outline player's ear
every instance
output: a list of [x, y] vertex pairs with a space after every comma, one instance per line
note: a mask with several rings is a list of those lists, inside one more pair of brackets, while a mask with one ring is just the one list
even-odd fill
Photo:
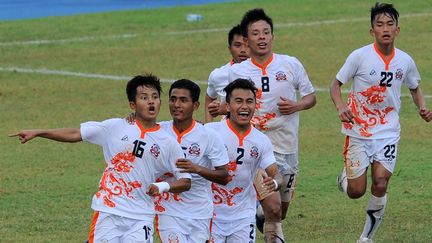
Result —
[[194, 102], [194, 106], [193, 104], [194, 108], [194, 111], [197, 111], [200, 105], [200, 103], [201, 102], [198, 101]]
[[133, 110], [135, 113], [136, 109], [136, 103], [132, 101], [131, 102], [130, 100], [129, 105], [132, 111]]

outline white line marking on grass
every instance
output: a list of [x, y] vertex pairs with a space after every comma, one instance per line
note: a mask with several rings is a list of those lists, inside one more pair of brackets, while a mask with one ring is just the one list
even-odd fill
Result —
[[133, 38], [138, 36], [138, 34], [121, 34], [123, 35], [102, 36], [94, 36], [80, 37], [67, 39], [47, 40], [38, 40], [22, 41], [4, 42], [0, 42], [0, 46], [6, 46], [25, 45], [34, 45], [53, 44], [64, 43], [75, 42], [79, 42], [95, 40], [99, 40], [120, 39], [124, 39]]
[[[3, 72], [29, 73], [35, 73], [49, 75], [73, 76], [85, 78], [93, 78], [110, 80], [125, 81], [129, 80], [133, 77], [129, 76], [106, 75], [104, 74], [94, 74], [78, 72], [74, 72], [61, 70], [52, 70], [43, 68], [39, 69], [24, 68], [16, 67], [0, 67], [0, 71]], [[316, 92], [329, 92], [329, 88], [325, 88], [315, 87]], [[175, 79], [160, 78], [160, 81], [164, 83], [172, 83]], [[199, 84], [203, 84], [203, 85], [207, 84], [207, 81], [203, 80], [192, 80]], [[424, 94], [424, 98], [431, 99], [432, 95]], [[411, 94], [402, 94], [401, 97], [411, 97]], [[342, 93], [348, 93], [348, 90], [342, 90]]]
[[[58, 44], [57, 43], [81, 42], [86, 41], [110, 39], [123, 39], [134, 38], [140, 35], [136, 33], [130, 33], [126, 34], [107, 36], [97, 36], [79, 37], [67, 39], [47, 40], [38, 40], [20, 41], [4, 42], [0, 42], [0, 46], [29, 45]], [[305, 22], [298, 22], [275, 24], [275, 28], [282, 28], [301, 27], [308, 26], [329, 25], [341, 23], [353, 22], [357, 22], [368, 21], [370, 18], [352, 18], [346, 19], [325, 20]], [[154, 36], [165, 35], [171, 36], [180, 35], [196, 34], [203, 33], [226, 32], [230, 29], [227, 28], [215, 28], [211, 29], [200, 29], [192, 30], [176, 31], [161, 33], [151, 33], [145, 34]], [[410, 18], [430, 16], [432, 15], [432, 13], [414, 13], [402, 15], [402, 18]]]

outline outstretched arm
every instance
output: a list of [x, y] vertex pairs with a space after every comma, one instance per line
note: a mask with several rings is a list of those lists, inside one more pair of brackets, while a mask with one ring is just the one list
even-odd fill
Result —
[[432, 119], [432, 111], [426, 108], [426, 105], [424, 97], [422, 92], [419, 86], [415, 89], [410, 89], [410, 92], [412, 97], [415, 104], [418, 108], [419, 110], [419, 114], [426, 122], [430, 122]]
[[19, 139], [23, 144], [32, 139], [36, 137], [40, 137], [62, 142], [78, 142], [82, 141], [82, 139], [80, 129], [76, 128], [61, 128], [59, 129], [49, 129], [45, 130], [41, 129], [29, 130], [23, 130], [19, 132], [12, 134], [9, 135], [9, 137], [13, 137], [18, 136]]
[[215, 167], [215, 169], [213, 170], [204, 167], [196, 164], [187, 159], [178, 159], [176, 163], [176, 166], [181, 169], [180, 173], [194, 173], [199, 175], [208, 180], [222, 185], [226, 185], [228, 182], [228, 178], [227, 165], [219, 166]]
[[330, 91], [330, 93], [332, 100], [335, 105], [338, 112], [339, 117], [342, 122], [349, 122], [353, 123], [354, 115], [350, 109], [346, 105], [342, 100], [341, 89], [342, 84], [339, 80], [335, 79], [331, 84]]

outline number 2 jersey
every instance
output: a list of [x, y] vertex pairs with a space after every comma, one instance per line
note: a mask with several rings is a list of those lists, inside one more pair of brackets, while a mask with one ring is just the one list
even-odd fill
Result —
[[377, 139], [399, 137], [400, 133], [399, 113], [401, 105], [401, 87], [403, 83], [410, 89], [414, 89], [418, 87], [420, 79], [420, 75], [412, 58], [407, 54], [399, 49], [395, 48], [389, 58], [385, 59], [384, 55], [379, 51], [374, 43], [355, 50], [348, 57], [345, 63], [336, 76], [337, 80], [344, 84], [352, 80], [352, 86], [347, 101], [347, 106], [351, 109], [355, 116], [353, 124], [345, 122], [342, 126], [342, 132], [349, 136], [365, 139]]
[[262, 66], [251, 58], [238, 64], [234, 65], [230, 68], [229, 79], [229, 83], [238, 78], [242, 78], [252, 80], [258, 89], [256, 97], [257, 101], [255, 112], [252, 123], [255, 127], [267, 135], [270, 139], [273, 145], [273, 150], [279, 153], [286, 154], [292, 154], [297, 152], [298, 145], [298, 136], [299, 116], [298, 112], [288, 115], [282, 115], [278, 109], [277, 103], [281, 101], [281, 97], [295, 101], [297, 100], [296, 93], [299, 92], [301, 97], [308, 95], [315, 92], [311, 82], [302, 64], [294, 57], [277, 54], [272, 54], [268, 61]]
[[[193, 162], [193, 163], [209, 169], [228, 164], [228, 156], [224, 144], [219, 136], [212, 130], [207, 128], [193, 120], [191, 126], [181, 133], [174, 127], [172, 121], [161, 122], [161, 128], [180, 143], [185, 157]], [[157, 196], [155, 203], [157, 214], [163, 214], [182, 218], [201, 219], [210, 219], [213, 215], [213, 207], [211, 185], [210, 181], [195, 173], [191, 173], [192, 178], [190, 190], [179, 194], [166, 192]], [[169, 180], [171, 175], [166, 173], [160, 180]]]
[[221, 137], [227, 149], [229, 160], [228, 168], [229, 180], [228, 184], [224, 186], [213, 183], [212, 187], [215, 212], [214, 220], [223, 221], [230, 221], [247, 218], [254, 217], [256, 210], [256, 193], [253, 184], [253, 179], [257, 168], [265, 169], [269, 166], [276, 162], [273, 154], [271, 142], [265, 135], [252, 126], [249, 129], [242, 137], [232, 126], [229, 119], [220, 122], [208, 123], [205, 126], [217, 132]]
[[98, 192], [93, 196], [92, 209], [94, 210], [108, 213], [133, 219], [153, 221], [155, 213], [153, 199], [146, 192], [147, 187], [152, 183], [156, 181], [158, 174], [168, 171], [174, 174], [176, 178], [191, 178], [190, 174], [186, 173], [180, 173], [175, 164], [176, 160], [183, 157], [183, 153], [180, 145], [165, 132], [161, 130], [159, 125], [146, 131], [138, 121], [133, 125], [128, 124], [126, 119], [109, 119], [102, 122], [90, 122], [82, 123], [80, 128], [81, 134], [83, 140], [94, 144], [100, 145], [103, 149], [104, 158], [106, 162], [106, 168], [100, 181]]

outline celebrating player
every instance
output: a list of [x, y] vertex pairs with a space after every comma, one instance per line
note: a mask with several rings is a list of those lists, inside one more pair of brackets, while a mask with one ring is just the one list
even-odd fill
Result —
[[[130, 125], [123, 119], [109, 119], [102, 122], [90, 122], [82, 123], [80, 128], [68, 128], [44, 130], [24, 130], [10, 136], [18, 136], [22, 144], [36, 137], [41, 137], [62, 142], [74, 142], [85, 141], [99, 145], [103, 148], [103, 152], [106, 163], [106, 168], [100, 182], [98, 192], [93, 196], [92, 208], [95, 212], [90, 229], [89, 242], [153, 242], [153, 222], [155, 214], [154, 206], [151, 196], [166, 192], [179, 193], [187, 190], [191, 187], [190, 174], [181, 172], [176, 166], [177, 159], [184, 157], [180, 145], [164, 131], [160, 129], [160, 125], [156, 123], [156, 118], [159, 112], [161, 102], [160, 98], [161, 86], [158, 78], [151, 75], [137, 76], [128, 82], [126, 90], [130, 107], [136, 114], [136, 121], [134, 125]], [[156, 182], [157, 176], [165, 171], [173, 174], [176, 179], [171, 182]]]
[[[242, 36], [240, 26], [236, 25], [229, 31], [228, 36], [228, 48], [232, 56], [232, 60], [223, 66], [212, 71], [209, 76], [208, 82], [208, 86], [206, 94], [205, 103], [205, 108], [206, 114], [205, 121], [209, 122], [213, 121], [213, 117], [215, 117], [219, 115], [226, 114], [225, 107], [224, 105], [220, 105], [220, 102], [224, 102], [225, 94], [223, 90], [228, 83], [228, 69], [236, 63], [240, 63], [248, 58], [248, 48]], [[216, 100], [219, 96], [220, 101]], [[222, 111], [219, 109], [222, 108]]]
[[[374, 39], [374, 43], [367, 45], [356, 50], [351, 53], [331, 84], [331, 96], [342, 122], [342, 132], [347, 135], [343, 152], [345, 165], [341, 175], [338, 178], [339, 187], [351, 198], [359, 198], [365, 194], [367, 183], [367, 170], [370, 165], [372, 181], [371, 190], [372, 194], [366, 208], [366, 220], [362, 234], [357, 242], [372, 242], [372, 238], [380, 225], [387, 201], [387, 187], [396, 163], [398, 143], [400, 136], [400, 128], [399, 119], [401, 88], [402, 84], [406, 85], [410, 90], [413, 100], [419, 110], [419, 115], [427, 122], [432, 121], [432, 113], [426, 106], [419, 84], [420, 76], [413, 60], [408, 54], [394, 47], [395, 39], [400, 31], [398, 20], [399, 14], [392, 4], [384, 4], [376, 3], [371, 10], [371, 26], [370, 33]], [[341, 86], [352, 80], [352, 84], [346, 105], [341, 98]]]
[[[257, 106], [252, 121], [253, 125], [270, 138], [273, 150], [279, 170], [283, 177], [282, 187], [280, 191], [282, 203], [282, 220], [286, 217], [289, 204], [292, 199], [298, 171], [298, 140], [299, 112], [313, 107], [316, 102], [314, 90], [305, 70], [299, 60], [291, 56], [276, 54], [272, 52], [273, 34], [273, 23], [271, 18], [267, 16], [263, 9], [253, 9], [245, 13], [240, 24], [242, 32], [248, 44], [251, 58], [230, 68], [229, 82], [239, 78], [244, 78], [252, 80], [257, 88]], [[297, 101], [296, 92], [300, 92], [301, 99]]]
[[212, 130], [205, 127], [193, 119], [193, 114], [199, 107], [200, 86], [190, 80], [182, 79], [174, 82], [171, 86], [169, 92], [169, 108], [173, 121], [161, 122], [161, 127], [169, 134], [179, 142], [185, 155], [185, 159], [178, 160], [176, 165], [183, 172], [191, 173], [192, 177], [191, 190], [178, 194], [166, 193], [156, 196], [156, 208], [158, 216], [158, 222], [157, 226], [162, 242], [197, 243], [203, 243], [210, 239], [210, 225], [213, 214], [213, 206], [211, 184], [212, 182], [224, 185], [228, 183], [228, 174], [227, 170], [228, 156], [224, 144], [218, 134]]
[[213, 199], [215, 210], [212, 235], [215, 243], [224, 242], [255, 242], [255, 224], [256, 202], [257, 195], [254, 189], [254, 177], [257, 170], [262, 168], [266, 172], [256, 179], [255, 187], [259, 197], [262, 201], [275, 200], [271, 203], [267, 202], [266, 205], [274, 205], [270, 210], [273, 217], [268, 220], [268, 229], [265, 233], [265, 242], [283, 242], [283, 236], [280, 218], [280, 198], [278, 193], [271, 193], [280, 189], [282, 178], [275, 163], [271, 142], [266, 136], [250, 125], [256, 104], [256, 89], [253, 83], [245, 79], [238, 79], [229, 84], [224, 90], [226, 94], [226, 104], [229, 115], [229, 119], [219, 122], [206, 124], [205, 126], [215, 130], [220, 134], [228, 150], [229, 162], [228, 166], [229, 180], [228, 184], [224, 186], [213, 184]]

